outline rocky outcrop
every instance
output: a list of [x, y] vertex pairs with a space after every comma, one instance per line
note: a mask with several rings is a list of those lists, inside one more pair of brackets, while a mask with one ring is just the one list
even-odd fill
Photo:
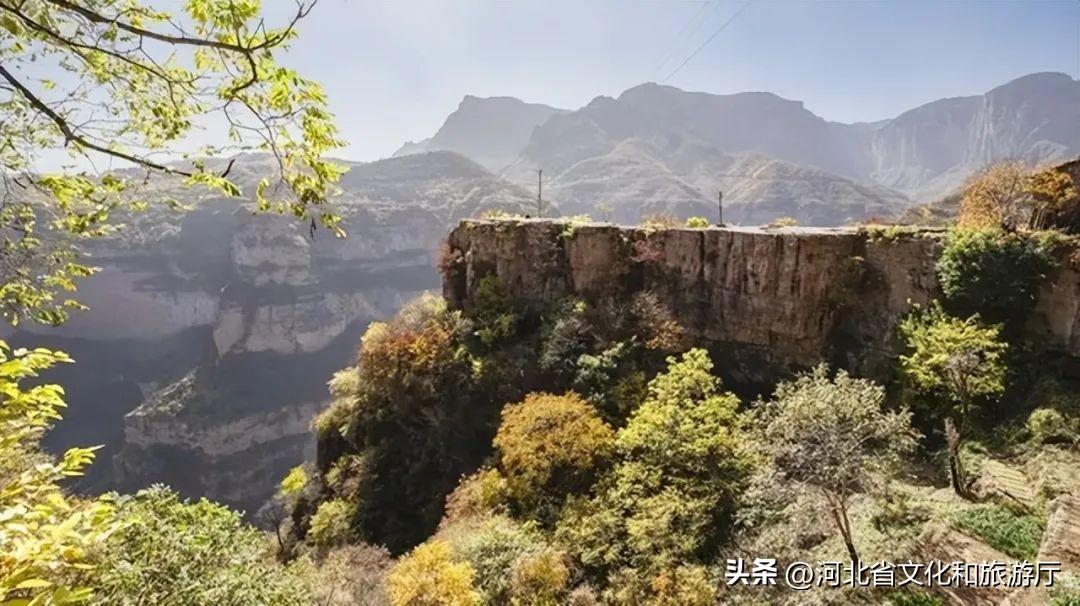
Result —
[[[934, 271], [940, 232], [914, 231], [882, 239], [854, 229], [764, 228], [665, 229], [657, 231], [600, 224], [575, 225], [541, 220], [513, 221], [465, 221], [449, 235], [452, 262], [444, 278], [444, 294], [451, 305], [468, 309], [476, 285], [483, 276], [494, 273], [514, 297], [543, 304], [571, 296], [595, 299], [648, 290], [660, 296], [685, 328], [711, 345], [740, 381], [765, 382], [771, 371], [809, 366], [823, 360], [866, 374], [881, 374], [898, 350], [894, 325], [913, 303], [925, 304], [938, 295]], [[1048, 348], [1073, 357], [1080, 355], [1080, 274], [1069, 266], [1045, 286], [1028, 331]]]

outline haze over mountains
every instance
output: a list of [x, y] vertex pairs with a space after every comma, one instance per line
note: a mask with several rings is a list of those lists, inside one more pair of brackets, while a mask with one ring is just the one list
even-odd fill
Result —
[[544, 169], [546, 195], [568, 213], [584, 212], [632, 222], [649, 213], [661, 211], [683, 216], [706, 213], [714, 208], [717, 190], [724, 190], [729, 222], [760, 223], [788, 214], [806, 224], [831, 225], [873, 216], [897, 215], [907, 205], [939, 198], [955, 190], [971, 172], [997, 160], [1014, 157], [1034, 163], [1067, 159], [1080, 154], [1080, 82], [1062, 73], [1038, 73], [1022, 77], [979, 95], [934, 101], [881, 122], [847, 124], [825, 121], [800, 103], [760, 91], [717, 96], [650, 83], [633, 87], [615, 98], [601, 96], [576, 111], [566, 111], [504, 97], [485, 98], [466, 97], [435, 135], [423, 143], [403, 145], [395, 157], [435, 150], [461, 152], [510, 181], [535, 189], [535, 168]]

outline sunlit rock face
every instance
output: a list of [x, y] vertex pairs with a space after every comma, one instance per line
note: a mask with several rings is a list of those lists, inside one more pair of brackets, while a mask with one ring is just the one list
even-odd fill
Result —
[[[470, 308], [475, 287], [483, 277], [493, 273], [514, 297], [543, 304], [571, 296], [594, 300], [606, 297], [625, 298], [635, 292], [652, 291], [662, 299], [688, 331], [715, 347], [719, 368], [741, 383], [766, 383], [774, 377], [824, 360], [872, 377], [884, 373], [899, 350], [894, 326], [913, 304], [925, 304], [939, 296], [934, 267], [940, 248], [940, 232], [915, 232], [889, 238], [874, 238], [858, 230], [842, 228], [730, 228], [650, 230], [599, 224], [576, 225], [569, 231], [564, 223], [537, 220], [465, 221], [448, 238], [453, 260], [443, 284], [444, 296], [455, 307]], [[1070, 261], [1042, 289], [1037, 306], [1028, 323], [1029, 335], [1049, 348], [1070, 357], [1080, 357], [1080, 274]]]

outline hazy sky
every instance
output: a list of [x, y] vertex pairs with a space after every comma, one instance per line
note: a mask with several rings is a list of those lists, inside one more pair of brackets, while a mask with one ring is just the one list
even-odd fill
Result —
[[[418, 140], [433, 134], [464, 95], [506, 95], [574, 110], [599, 95], [617, 96], [623, 90], [646, 81], [664, 82], [671, 72], [745, 4], [745, 0], [644, 2], [591, 0], [564, 0], [522, 2], [320, 0], [285, 61], [324, 84], [349, 147], [342, 156], [365, 161], [390, 155], [405, 140]], [[869, 121], [885, 118], [936, 98], [981, 93], [1018, 76], [1037, 71], [1062, 71], [1080, 79], [1080, 0], [1040, 1], [868, 1], [830, 2], [757, 0], [749, 5], [705, 48], [666, 83], [685, 89], [719, 93], [761, 90], [804, 101], [808, 109], [832, 121]], [[272, 13], [293, 3], [282, 0], [263, 0]]]

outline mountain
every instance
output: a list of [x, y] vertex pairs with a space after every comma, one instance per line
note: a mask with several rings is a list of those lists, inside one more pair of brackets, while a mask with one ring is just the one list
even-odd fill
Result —
[[1038, 73], [1022, 77], [995, 88], [983, 95], [937, 101], [918, 107], [891, 120], [875, 132], [871, 146], [874, 165], [872, 179], [883, 185], [899, 189], [924, 200], [941, 197], [958, 187], [969, 174], [991, 163], [1004, 159], [1020, 159], [1033, 163], [1062, 161], [1080, 155], [1080, 82], [1060, 73]]
[[407, 143], [394, 153], [395, 157], [414, 153], [446, 150], [459, 152], [471, 158], [491, 170], [499, 170], [515, 162], [519, 153], [532, 134], [533, 129], [554, 116], [567, 111], [540, 104], [526, 103], [511, 97], [495, 97], [483, 98], [467, 95], [461, 102], [457, 110], [450, 114], [435, 135], [419, 143]]
[[[861, 128], [829, 123], [806, 110], [801, 102], [787, 100], [770, 93], [743, 93], [731, 95], [717, 95], [683, 91], [677, 88], [649, 83], [629, 89], [616, 98], [598, 97], [576, 113], [554, 117], [538, 129], [524, 150], [524, 155], [534, 162], [557, 169], [584, 157], [565, 151], [567, 147], [581, 154], [597, 149], [601, 143], [609, 149], [617, 142], [631, 137], [650, 138], [674, 133], [689, 136], [714, 145], [725, 152], [756, 152], [791, 162], [813, 166], [844, 175], [857, 176], [863, 169], [851, 143], [861, 135]], [[577, 141], [562, 142], [570, 130], [583, 131], [592, 145], [579, 145]]]
[[[391, 316], [405, 300], [440, 284], [434, 261], [441, 240], [457, 219], [495, 209], [522, 214], [535, 204], [530, 194], [461, 155], [443, 151], [351, 165], [341, 181], [342, 194], [333, 201], [350, 237], [341, 240], [322, 230], [313, 234], [289, 216], [255, 215], [234, 200], [208, 199], [186, 214], [165, 212], [133, 217], [133, 226], [91, 248], [92, 262], [103, 270], [79, 284], [79, 300], [90, 306], [57, 330], [27, 323], [6, 337], [16, 345], [46, 345], [68, 351], [80, 362], [56, 374], [69, 393], [71, 408], [46, 441], [56, 451], [73, 445], [106, 444], [82, 487], [86, 490], [136, 489], [153, 482], [166, 482], [190, 497], [209, 496], [253, 513], [270, 495], [285, 472], [311, 452], [309, 422], [327, 401], [325, 380], [353, 356], [361, 334], [370, 322]], [[274, 166], [268, 157], [237, 157], [232, 173], [247, 190]], [[167, 192], [178, 184], [162, 178], [149, 186]]]
[[805, 225], [839, 225], [870, 216], [885, 216], [907, 203], [906, 198], [885, 188], [864, 185], [822, 170], [779, 160], [757, 153], [726, 153], [709, 144], [676, 135], [670, 135], [654, 142], [636, 138], [621, 141], [609, 152], [577, 162], [550, 180], [548, 190], [566, 214], [592, 214], [621, 223], [637, 223], [650, 214], [663, 213], [683, 219], [693, 216], [715, 217], [717, 202], [715, 196], [704, 192], [724, 191], [725, 221], [743, 224], [761, 224], [782, 216], [793, 216]]
[[487, 167], [511, 164], [501, 175], [531, 190], [535, 183], [535, 169], [544, 169], [545, 189], [553, 201], [570, 211], [612, 216], [621, 221], [637, 221], [642, 215], [665, 209], [681, 216], [711, 208], [718, 189], [734, 204], [729, 221], [764, 222], [786, 214], [810, 225], [828, 225], [875, 216], [898, 216], [913, 204], [942, 197], [957, 189], [968, 175], [991, 162], [1016, 157], [1035, 163], [1063, 160], [1080, 154], [1080, 82], [1058, 72], [1027, 75], [980, 95], [932, 101], [886, 121], [847, 124], [827, 121], [807, 110], [802, 103], [764, 92], [715, 95], [649, 83], [630, 88], [616, 98], [601, 96], [573, 112], [553, 112], [543, 121], [522, 123], [509, 138], [505, 112], [489, 122], [485, 111], [462, 111], [485, 101], [467, 97], [432, 141], [451, 125], [470, 119], [472, 137], [444, 137], [439, 145], [478, 159], [471, 150], [502, 149], [502, 158], [516, 157], [514, 162], [488, 162]]

